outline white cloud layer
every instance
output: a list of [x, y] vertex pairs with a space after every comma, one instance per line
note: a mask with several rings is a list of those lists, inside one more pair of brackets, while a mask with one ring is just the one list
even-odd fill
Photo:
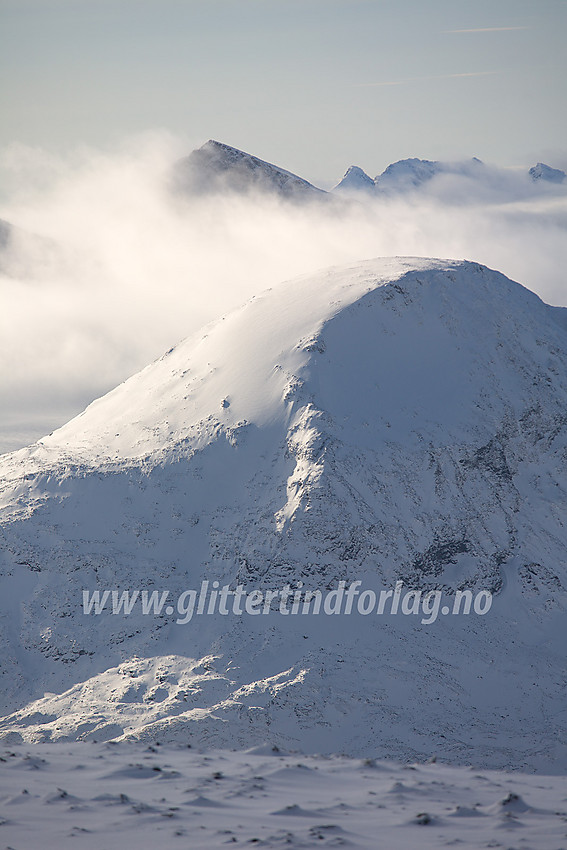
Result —
[[1, 153], [0, 164], [4, 196], [0, 204], [0, 217], [21, 229], [0, 273], [0, 451], [18, 446], [59, 424], [90, 401], [154, 359], [175, 342], [269, 286], [323, 267], [377, 256], [408, 255], [464, 258], [482, 262], [527, 285], [550, 303], [567, 304], [567, 187], [533, 184], [524, 173], [487, 168], [483, 180], [459, 174], [441, 174], [415, 193], [358, 201], [298, 206], [259, 196], [203, 198], [184, 204], [174, 201], [165, 188], [171, 163], [185, 152], [173, 138], [151, 136], [131, 142], [111, 154], [83, 150], [61, 160], [28, 148], [11, 148]]

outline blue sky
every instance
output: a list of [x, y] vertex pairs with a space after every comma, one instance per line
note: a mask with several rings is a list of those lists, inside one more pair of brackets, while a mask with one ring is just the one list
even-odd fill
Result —
[[474, 156], [504, 165], [531, 164], [542, 157], [551, 164], [564, 164], [567, 133], [567, 70], [566, 66], [567, 4], [564, 0], [451, 0], [401, 0], [395, 3], [378, 0], [0, 0], [0, 107], [2, 118], [0, 146], [17, 142], [58, 151], [81, 145], [111, 146], [127, 135], [163, 128], [183, 138], [188, 150], [212, 137], [244, 149], [322, 183], [339, 177], [354, 162], [375, 175], [390, 162], [403, 157], [450, 158]]

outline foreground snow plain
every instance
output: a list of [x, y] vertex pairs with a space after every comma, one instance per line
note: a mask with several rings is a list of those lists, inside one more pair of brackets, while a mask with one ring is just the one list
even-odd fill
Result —
[[400, 765], [388, 762], [284, 753], [267, 745], [247, 752], [211, 751], [204, 753], [169, 746], [109, 743], [105, 744], [51, 744], [0, 750], [0, 842], [13, 850], [74, 848], [81, 850], [145, 850], [156, 847], [198, 850], [229, 846], [286, 847], [353, 847], [384, 850], [436, 850], [443, 847], [531, 850], [563, 850], [567, 845], [567, 779], [452, 767], [435, 763]]

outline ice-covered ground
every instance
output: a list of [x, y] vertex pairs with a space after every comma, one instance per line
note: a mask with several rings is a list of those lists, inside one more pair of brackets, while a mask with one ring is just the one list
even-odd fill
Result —
[[336, 847], [383, 848], [387, 850], [437, 850], [442, 847], [556, 850], [567, 847], [567, 778], [516, 774], [445, 766], [437, 763], [401, 765], [391, 762], [285, 754], [268, 746], [245, 752], [211, 751], [203, 755], [190, 748], [117, 744], [40, 745], [0, 750], [0, 846], [14, 850], [76, 848], [83, 850], [143, 850], [154, 847], [204, 849], [236, 845], [267, 847]]

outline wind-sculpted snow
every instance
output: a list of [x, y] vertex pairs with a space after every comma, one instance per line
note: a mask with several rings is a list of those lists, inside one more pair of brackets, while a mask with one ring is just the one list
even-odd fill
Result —
[[207, 850], [235, 845], [275, 848], [341, 847], [437, 850], [454, 844], [465, 850], [518, 846], [552, 850], [564, 846], [567, 780], [560, 776], [532, 776], [452, 767], [437, 763], [403, 765], [368, 759], [307, 757], [266, 744], [244, 752], [217, 751], [200, 752], [186, 746], [165, 746], [155, 741], [148, 744], [117, 743], [40, 745], [34, 747], [11, 745], [0, 750], [0, 809], [3, 840], [11, 847], [40, 847], [46, 850], [81, 847], [87, 850], [143, 850], [157, 846]]
[[[0, 727], [9, 740], [122, 739], [194, 740], [203, 746], [252, 746], [268, 736], [278, 745], [319, 752], [412, 759], [439, 753], [449, 761], [555, 770], [567, 765], [564, 731], [565, 547], [567, 428], [567, 326], [564, 313], [500, 274], [470, 262], [390, 258], [324, 271], [274, 288], [175, 348], [38, 444], [0, 459], [1, 554], [5, 591], [2, 614], [4, 718]], [[167, 590], [172, 602], [204, 579], [251, 589], [305, 588], [327, 590], [356, 581], [376, 591], [402, 581], [407, 589], [442, 591], [448, 600], [464, 589], [495, 594], [487, 615], [442, 616], [426, 626], [414, 615], [261, 615], [202, 615], [180, 626], [173, 613], [83, 614], [83, 590]]]
[[291, 848], [340, 847], [436, 850], [453, 844], [467, 850], [483, 847], [536, 847], [540, 850], [556, 850], [564, 845], [566, 779], [561, 776], [531, 776], [453, 767], [437, 763], [403, 765], [369, 759], [325, 758], [284, 751], [268, 744], [240, 753], [216, 750], [205, 753], [179, 746], [165, 746], [155, 741], [145, 745], [128, 743], [39, 745], [34, 747], [9, 745], [0, 752], [0, 796], [2, 837], [12, 847], [41, 847], [45, 850], [82, 847], [86, 850], [136, 850], [147, 847], [188, 847], [198, 850], [236, 845]]

